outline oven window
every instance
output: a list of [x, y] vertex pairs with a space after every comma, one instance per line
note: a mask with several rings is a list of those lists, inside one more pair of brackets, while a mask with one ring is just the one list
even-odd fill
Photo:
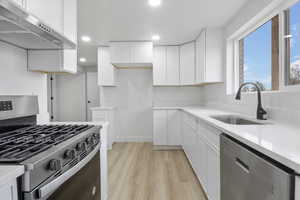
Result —
[[49, 200], [99, 200], [101, 195], [100, 194], [100, 156], [98, 152], [91, 161], [71, 178], [67, 181], [54, 193], [47, 199]]

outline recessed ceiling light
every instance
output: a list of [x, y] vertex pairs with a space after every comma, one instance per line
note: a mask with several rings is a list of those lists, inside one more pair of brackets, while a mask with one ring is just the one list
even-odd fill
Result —
[[82, 35], [81, 40], [85, 42], [90, 42], [91, 40], [92, 39], [88, 36], [83, 36]]
[[153, 7], [156, 7], [161, 5], [161, 0], [148, 0], [149, 5]]
[[157, 41], [160, 40], [160, 36], [158, 35], [153, 35], [152, 38], [153, 41]]
[[84, 57], [80, 58], [80, 62], [84, 63], [85, 61], [86, 63], [86, 58], [82, 58]]

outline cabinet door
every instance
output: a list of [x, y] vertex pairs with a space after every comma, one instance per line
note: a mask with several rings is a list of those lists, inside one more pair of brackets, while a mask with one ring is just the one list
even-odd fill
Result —
[[131, 59], [133, 63], [152, 63], [153, 61], [153, 46], [152, 42], [146, 42], [144, 43], [135, 43], [131, 45]]
[[64, 1], [60, 0], [27, 0], [27, 4], [26, 6], [28, 11], [40, 19], [45, 23], [53, 28], [57, 31], [63, 33], [64, 27], [64, 21], [63, 23], [64, 15], [63, 17], [64, 12], [63, 7], [64, 9]]
[[205, 82], [222, 82], [223, 77], [222, 76], [223, 56], [222, 51], [223, 53], [223, 36], [222, 29], [218, 28], [208, 28], [206, 31], [206, 59], [205, 78]]
[[153, 139], [154, 145], [168, 145], [167, 138], [167, 111], [163, 110], [156, 110], [154, 111], [153, 112], [153, 133]]
[[[63, 31], [65, 36], [72, 41], [77, 44], [77, 15], [78, 17], [77, 8], [77, 1], [71, 0], [63, 0], [63, 22]], [[77, 63], [77, 58], [76, 61]]]
[[154, 50], [154, 54], [153, 71], [153, 84], [156, 85], [165, 85], [166, 83], [166, 48], [164, 47], [155, 47]]
[[209, 146], [208, 145], [207, 152], [207, 188], [209, 199], [214, 200], [220, 200], [220, 157], [219, 152], [215, 149]]
[[167, 111], [168, 115], [168, 119], [167, 123], [168, 127], [167, 133], [168, 141], [168, 145], [181, 145], [181, 141], [180, 126], [180, 111], [176, 110], [169, 110]]
[[193, 42], [181, 46], [180, 49], [180, 77], [181, 85], [191, 85], [195, 83], [195, 43]]
[[68, 50], [63, 50], [63, 58], [64, 56], [63, 62], [62, 71], [72, 73], [77, 73], [77, 52], [76, 48], [75, 50], [66, 49]]
[[194, 152], [195, 144], [194, 146], [195, 140], [195, 131], [190, 125], [186, 125], [186, 132], [184, 136], [186, 141], [185, 142], [186, 149], [185, 151], [188, 158], [191, 163], [191, 164], [193, 167], [194, 168], [195, 161], [194, 156], [195, 158], [195, 150]]
[[179, 47], [177, 46], [169, 46], [167, 47], [166, 48], [166, 81], [167, 85], [179, 85], [180, 83], [179, 57]]
[[199, 134], [199, 130], [198, 132], [197, 141], [197, 166], [196, 173], [205, 191], [207, 191], [207, 145], [204, 140]]
[[131, 61], [131, 49], [128, 43], [112, 43], [111, 47], [110, 45], [111, 61], [113, 63], [130, 63]]
[[115, 73], [114, 68], [110, 62], [110, 57], [109, 48], [107, 47], [102, 47], [98, 49], [98, 81], [99, 85], [104, 86], [113, 86], [115, 85], [115, 81], [114, 77]]
[[204, 81], [205, 68], [206, 60], [206, 40], [206, 32], [204, 29], [200, 35], [198, 39], [196, 41], [196, 83], [203, 83]]
[[191, 130], [189, 125], [187, 123], [183, 122], [182, 123], [182, 145], [185, 152], [188, 157], [189, 137], [190, 139], [189, 135], [190, 131]]
[[7, 183], [7, 184], [0, 186], [0, 191], [1, 199], [6, 200], [18, 200], [17, 182], [16, 180], [12, 180], [12, 181]]

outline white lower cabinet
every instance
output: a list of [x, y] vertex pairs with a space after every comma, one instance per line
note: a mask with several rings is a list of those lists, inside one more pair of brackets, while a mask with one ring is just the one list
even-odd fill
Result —
[[163, 110], [154, 110], [153, 113], [153, 144], [156, 145], [167, 145], [167, 111]]
[[17, 184], [17, 180], [15, 179], [13, 180], [12, 180], [2, 185], [0, 185], [0, 195], [1, 195], [0, 199], [7, 200], [18, 200], [18, 195]]
[[207, 195], [209, 200], [220, 200], [220, 163], [219, 140], [219, 136], [221, 132], [205, 123], [192, 116], [188, 114], [183, 112], [182, 116], [182, 138], [183, 142], [182, 145], [185, 152], [191, 164], [191, 165], [203, 187]]
[[220, 153], [216, 150], [208, 145], [207, 148], [207, 188], [208, 198], [212, 200], [220, 200]]
[[153, 113], [153, 144], [155, 145], [172, 146], [176, 146], [181, 145], [180, 123], [180, 111], [176, 110], [154, 110]]
[[108, 134], [107, 139], [107, 147], [108, 149], [112, 149], [112, 146], [115, 140], [115, 123], [114, 125], [115, 117], [115, 110], [114, 108], [110, 108], [101, 107], [97, 108], [92, 108], [92, 121], [95, 122], [101, 122], [105, 121], [109, 122], [108, 131], [107, 129]]
[[203, 185], [204, 188], [204, 185], [207, 185], [207, 170], [208, 166], [206, 160], [207, 162], [207, 144], [202, 140], [204, 139], [200, 137], [202, 136], [197, 135], [197, 147], [196, 151], [198, 152], [198, 157], [196, 170], [196, 174], [198, 177], [198, 178]]

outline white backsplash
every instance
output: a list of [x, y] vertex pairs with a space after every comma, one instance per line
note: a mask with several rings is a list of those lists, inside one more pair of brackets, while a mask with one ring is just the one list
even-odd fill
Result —
[[[293, 124], [300, 124], [300, 92], [262, 92], [262, 101], [263, 107], [267, 110], [268, 114], [268, 118], [277, 121], [284, 123]], [[211, 85], [209, 86], [205, 86], [204, 93], [205, 101], [205, 105], [211, 107], [237, 112], [243, 114], [250, 115], [254, 117], [256, 116], [257, 100], [257, 96], [256, 92], [249, 94], [242, 94], [241, 101], [235, 100], [235, 95], [225, 95], [225, 89], [223, 85]]]
[[153, 106], [158, 107], [162, 107], [167, 106], [165, 107], [180, 106], [194, 106], [201, 105], [204, 103], [203, 92], [203, 88], [202, 88], [198, 86], [193, 86], [195, 87], [154, 87], [153, 90]]
[[37, 95], [39, 103], [39, 110], [38, 121], [42, 123], [49, 121], [49, 115], [47, 109], [47, 79], [45, 74], [34, 72], [27, 72], [27, 54], [26, 50], [21, 49], [4, 43], [0, 42], [0, 95]]

